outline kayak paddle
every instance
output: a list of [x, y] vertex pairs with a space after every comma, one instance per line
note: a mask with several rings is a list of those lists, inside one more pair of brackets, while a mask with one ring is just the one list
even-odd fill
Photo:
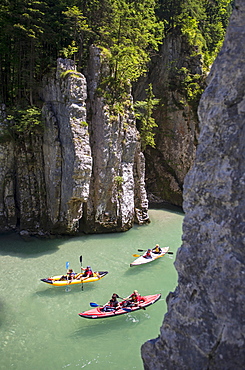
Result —
[[[138, 249], [139, 252], [143, 252], [147, 250]], [[173, 252], [166, 252], [166, 254], [173, 254]], [[135, 256], [137, 255], [132, 255]], [[153, 253], [154, 253], [154, 252], [153, 251]]]
[[[101, 305], [99, 305], [93, 302], [90, 302], [90, 306], [93, 307], [104, 307]], [[131, 309], [120, 307], [122, 309], [127, 312], [131, 312]]]
[[119, 296], [116, 294], [116, 297], [121, 299], [124, 300], [126, 299]]
[[[81, 270], [82, 272], [82, 254], [79, 259], [80, 259]], [[82, 283], [81, 289], [83, 292], [83, 281]]]
[[[71, 290], [70, 287], [69, 288], [67, 284], [66, 289], [65, 288], [66, 292], [69, 292]], [[66, 262], [66, 270], [70, 269], [69, 268], [69, 262]], [[68, 277], [67, 275], [67, 283], [68, 285], [69, 284]]]
[[90, 302], [90, 306], [93, 307], [101, 307], [101, 305], [99, 305], [93, 302]]

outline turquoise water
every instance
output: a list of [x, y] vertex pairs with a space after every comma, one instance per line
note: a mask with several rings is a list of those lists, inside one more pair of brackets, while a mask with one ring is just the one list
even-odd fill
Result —
[[[72, 238], [64, 238], [52, 240], [39, 240], [35, 238], [28, 242], [24, 242], [16, 235], [0, 236], [0, 262], [2, 279], [0, 289], [0, 369], [30, 370], [87, 369], [111, 369], [144, 369], [140, 354], [140, 347], [147, 340], [157, 337], [166, 309], [165, 299], [169, 291], [174, 291], [177, 281], [177, 274], [173, 265], [177, 249], [181, 244], [183, 214], [180, 212], [154, 209], [149, 211], [151, 224], [143, 226], [136, 226], [127, 232], [101, 235], [91, 235]], [[135, 288], [142, 295], [161, 293], [162, 299], [146, 309], [116, 317], [97, 320], [91, 320], [79, 317], [77, 313], [90, 309], [89, 302], [103, 304], [108, 301], [114, 292], [122, 297], [131, 294]], [[77, 285], [67, 292], [64, 287], [53, 287], [41, 282], [40, 278], [65, 273], [66, 261], [76, 271], [80, 270], [79, 255], [83, 256], [83, 266], [90, 265], [95, 270], [110, 271], [107, 275], [98, 282], [84, 284], [84, 289]], [[135, 259], [132, 255], [138, 253], [137, 249], [144, 249], [155, 246], [156, 243], [169, 247], [174, 254], [169, 254], [145, 266], [129, 267], [130, 263]]]

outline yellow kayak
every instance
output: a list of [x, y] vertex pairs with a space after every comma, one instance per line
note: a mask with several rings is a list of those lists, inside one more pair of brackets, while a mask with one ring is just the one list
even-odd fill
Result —
[[109, 273], [106, 271], [99, 271], [93, 273], [93, 276], [87, 277], [82, 277], [82, 273], [76, 274], [72, 280], [67, 280], [67, 277], [63, 275], [60, 275], [42, 279], [40, 280], [48, 284], [55, 286], [65, 286], [70, 285], [81, 284], [91, 282], [95, 282], [101, 279]]

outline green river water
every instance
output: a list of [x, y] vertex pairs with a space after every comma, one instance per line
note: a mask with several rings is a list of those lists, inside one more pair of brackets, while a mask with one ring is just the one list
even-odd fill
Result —
[[[0, 303], [0, 369], [32, 370], [85, 369], [115, 370], [144, 369], [140, 354], [140, 347], [147, 339], [157, 338], [166, 309], [166, 297], [169, 291], [173, 291], [177, 283], [177, 274], [173, 265], [177, 250], [181, 243], [183, 213], [175, 210], [151, 209], [149, 213], [151, 221], [150, 225], [136, 226], [124, 233], [102, 234], [50, 240], [40, 240], [35, 238], [27, 242], [23, 241], [16, 235], [0, 235], [0, 264], [1, 268]], [[162, 293], [161, 299], [146, 309], [111, 318], [91, 320], [79, 317], [78, 313], [90, 309], [90, 302], [102, 304], [108, 301], [114, 292], [123, 297], [130, 295], [135, 288], [142, 295]], [[64, 287], [53, 287], [41, 282], [40, 278], [66, 273], [66, 261], [77, 273], [80, 269], [79, 255], [83, 256], [83, 266], [90, 265], [94, 270], [109, 271], [106, 277], [97, 282], [84, 284], [84, 290], [79, 285], [73, 286], [68, 293]], [[135, 259], [132, 255], [139, 249], [154, 247], [156, 243], [169, 247], [174, 254], [169, 254], [147, 265], [130, 267], [130, 263]]]

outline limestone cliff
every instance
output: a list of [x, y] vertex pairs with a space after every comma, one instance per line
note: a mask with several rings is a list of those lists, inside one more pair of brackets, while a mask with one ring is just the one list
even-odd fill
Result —
[[[0, 174], [0, 231], [19, 230], [23, 235], [48, 233], [55, 234], [76, 234], [82, 232], [107, 232], [124, 231], [132, 227], [134, 222], [141, 223], [149, 222], [148, 213], [148, 203], [144, 183], [144, 157], [140, 151], [139, 137], [132, 108], [132, 98], [129, 91], [129, 103], [124, 115], [119, 115], [111, 119], [105, 102], [102, 97], [96, 95], [96, 89], [103, 74], [99, 48], [91, 47], [90, 68], [86, 77], [76, 71], [76, 67], [71, 60], [58, 59], [56, 74], [45, 79], [42, 89], [44, 130], [39, 134], [23, 136], [21, 140], [1, 140]], [[1, 128], [5, 127], [4, 106], [1, 110]], [[89, 96], [87, 96], [87, 80], [89, 84]]]
[[140, 146], [139, 137], [132, 108], [132, 99], [130, 91], [128, 97], [128, 104], [124, 108], [124, 113], [110, 116], [109, 108], [102, 94], [97, 94], [97, 89], [103, 77], [107, 76], [107, 66], [101, 60], [101, 50], [91, 45], [90, 52], [90, 57], [88, 69], [88, 107], [90, 140], [93, 160], [93, 170], [90, 185], [90, 195], [86, 207], [86, 211], [80, 227], [87, 232], [116, 231], [120, 231], [130, 229], [135, 221], [139, 223], [143, 223], [148, 221], [148, 204], [144, 184], [144, 158], [140, 150]]
[[79, 221], [82, 216], [84, 203], [88, 200], [90, 179], [92, 168], [92, 159], [89, 141], [88, 126], [86, 120], [86, 109], [87, 87], [85, 77], [81, 74], [76, 72], [74, 63], [70, 60], [65, 60], [59, 59], [55, 79], [49, 78], [44, 89], [43, 97], [45, 101], [43, 108], [43, 114], [45, 121], [45, 125], [43, 141], [43, 149], [45, 181], [47, 196], [47, 209], [49, 218], [52, 225], [52, 229], [62, 232], [75, 232], [79, 230]]
[[152, 58], [149, 68], [149, 73], [135, 84], [133, 92], [135, 100], [145, 100], [145, 90], [151, 82], [155, 97], [161, 100], [155, 111], [154, 117], [158, 126], [155, 137], [156, 148], [147, 147], [144, 153], [146, 160], [146, 187], [150, 200], [162, 200], [180, 206], [182, 205], [182, 196], [184, 177], [193, 164], [195, 156], [198, 133], [198, 120], [195, 108], [187, 98], [186, 93], [186, 89], [183, 88], [185, 76], [183, 71], [187, 70], [190, 76], [199, 76], [200, 84], [204, 78], [201, 57], [196, 48], [190, 45], [184, 35], [177, 30], [168, 34], [165, 38], [158, 54]]
[[145, 369], [167, 369], [196, 370], [205, 369], [240, 370], [245, 368], [245, 253], [245, 222], [245, 184], [244, 180], [245, 174], [244, 143], [245, 125], [245, 1], [237, 0], [222, 49], [213, 66], [208, 79], [208, 84], [199, 106], [200, 134], [195, 163], [185, 180], [184, 187], [184, 208], [186, 213], [183, 226], [183, 242], [176, 259], [175, 265], [179, 276], [178, 285], [174, 293], [170, 293], [167, 299], [168, 307], [158, 338], [147, 342], [142, 347], [142, 355]]
[[3, 104], [0, 114], [0, 129], [1, 133], [0, 150], [0, 231], [30, 229], [37, 232], [43, 229], [47, 223], [46, 212], [46, 204], [43, 165], [42, 138], [38, 135], [32, 135], [29, 133], [17, 139], [6, 131], [6, 119], [5, 108]]

